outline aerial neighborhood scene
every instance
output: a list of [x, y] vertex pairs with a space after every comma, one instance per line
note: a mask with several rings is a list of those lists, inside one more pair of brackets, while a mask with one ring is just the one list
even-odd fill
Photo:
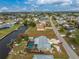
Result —
[[0, 59], [79, 59], [79, 1], [77, 0], [10, 0], [0, 0]]

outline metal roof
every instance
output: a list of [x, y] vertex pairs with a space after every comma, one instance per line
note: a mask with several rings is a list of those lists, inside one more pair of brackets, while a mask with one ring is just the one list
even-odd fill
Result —
[[54, 59], [53, 55], [35, 55], [34, 54], [33, 59]]
[[40, 50], [50, 49], [51, 47], [50, 42], [49, 44], [49, 39], [45, 36], [41, 36], [34, 39], [35, 40], [34, 44], [37, 44], [37, 48]]

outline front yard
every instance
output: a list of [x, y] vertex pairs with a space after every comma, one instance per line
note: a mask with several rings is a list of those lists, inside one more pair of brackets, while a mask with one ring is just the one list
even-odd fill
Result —
[[55, 50], [55, 52], [53, 54], [55, 58], [56, 59], [68, 59], [68, 56], [65, 50], [62, 45], [60, 45], [61, 51], [63, 52], [59, 53]]

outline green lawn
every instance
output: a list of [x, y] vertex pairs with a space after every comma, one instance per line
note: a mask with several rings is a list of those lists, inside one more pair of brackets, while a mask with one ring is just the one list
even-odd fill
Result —
[[62, 52], [60, 53], [58, 53], [56, 49], [54, 49], [55, 51], [53, 54], [55, 59], [68, 59], [68, 56], [65, 50], [61, 44], [60, 47]]
[[15, 25], [8, 29], [4, 29], [0, 30], [0, 35], [1, 33], [0, 38], [1, 38], [5, 36], [14, 30], [20, 27], [20, 25], [19, 24], [15, 24]]
[[41, 36], [45, 35], [49, 38], [53, 38], [56, 37], [53, 31], [51, 30], [38, 31], [37, 32], [36, 27], [33, 27], [31, 28], [27, 31], [24, 33], [27, 34], [30, 36], [33, 36], [31, 35], [36, 36]]
[[74, 39], [76, 43], [77, 44], [79, 45], [79, 29], [76, 29], [76, 31], [72, 33], [76, 36], [75, 37]]

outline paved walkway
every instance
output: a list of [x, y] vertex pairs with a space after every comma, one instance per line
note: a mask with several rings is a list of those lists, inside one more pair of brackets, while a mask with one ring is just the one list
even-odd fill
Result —
[[72, 50], [68, 44], [64, 39], [64, 37], [63, 39], [57, 29], [53, 23], [52, 19], [52, 15], [50, 18], [50, 22], [52, 26], [52, 28], [56, 35], [59, 40], [61, 40], [62, 43], [63, 41], [63, 47], [64, 47], [66, 51], [69, 56], [69, 59], [79, 59], [79, 56]]

